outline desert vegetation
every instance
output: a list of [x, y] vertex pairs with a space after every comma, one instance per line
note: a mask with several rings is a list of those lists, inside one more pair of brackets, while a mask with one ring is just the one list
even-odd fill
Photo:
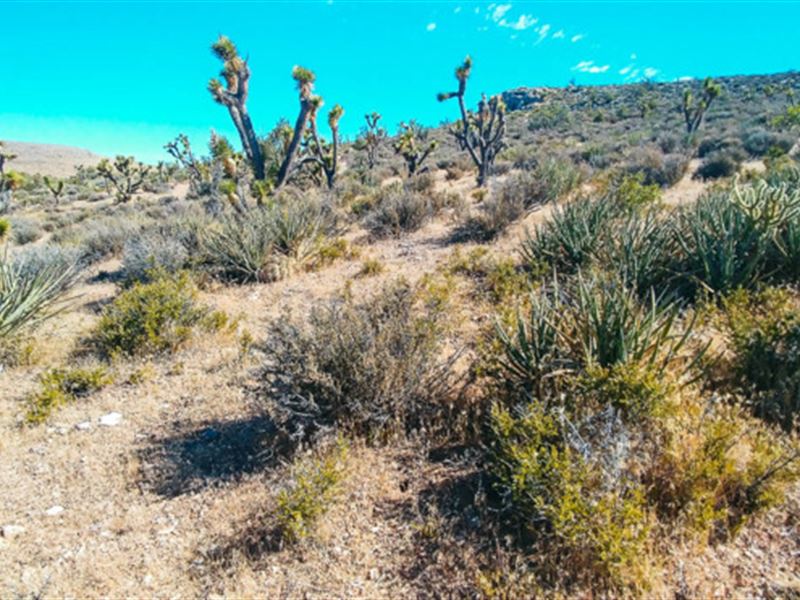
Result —
[[290, 74], [297, 89], [297, 115], [264, 132], [248, 113], [251, 65], [230, 39], [220, 35], [211, 48], [223, 71], [207, 85], [212, 100], [226, 109], [239, 138], [235, 143], [212, 131], [207, 148], [194, 148], [183, 133], [164, 145], [165, 162], [150, 166], [123, 155], [59, 178], [13, 171], [14, 156], [0, 148], [0, 412], [3, 492], [0, 496], [0, 591], [8, 597], [122, 596], [451, 597], [790, 597], [797, 592], [800, 489], [800, 164], [797, 147], [797, 73], [658, 84], [518, 90], [480, 98], [473, 113], [467, 86], [474, 65], [469, 57], [454, 71], [458, 88], [437, 97], [458, 106], [457, 120], [429, 129], [408, 118], [392, 136], [378, 111], [368, 114], [353, 141], [339, 133], [345, 110], [333, 104], [322, 136], [315, 72], [297, 65]]

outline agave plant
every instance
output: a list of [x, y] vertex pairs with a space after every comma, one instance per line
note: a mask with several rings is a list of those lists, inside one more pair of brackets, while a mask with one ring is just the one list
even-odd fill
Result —
[[65, 306], [61, 301], [64, 294], [76, 281], [80, 270], [77, 261], [55, 252], [50, 257], [42, 253], [23, 255], [15, 259], [4, 258], [0, 260], [0, 341], [8, 340], [26, 328], [32, 328], [59, 312]]

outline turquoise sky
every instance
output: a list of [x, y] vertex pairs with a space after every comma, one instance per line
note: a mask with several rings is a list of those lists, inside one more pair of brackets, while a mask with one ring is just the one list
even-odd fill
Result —
[[315, 1], [307, 2], [135, 2], [18, 2], [0, 1], [0, 56], [4, 57], [0, 94], [0, 139], [69, 144], [106, 154], [127, 153], [149, 161], [166, 158], [161, 146], [181, 131], [189, 134], [197, 146], [204, 145], [211, 127], [234, 137], [226, 110], [212, 102], [205, 85], [220, 69], [208, 46], [220, 32], [229, 35], [248, 58], [253, 72], [249, 108], [259, 133], [266, 133], [282, 115], [294, 120], [298, 102], [290, 75], [293, 64], [303, 65], [317, 72], [317, 90], [329, 105], [341, 103], [347, 111], [340, 125], [346, 135], [357, 133], [366, 112], [379, 111], [392, 131], [400, 120], [413, 118], [430, 125], [455, 116], [455, 104], [437, 104], [435, 93], [453, 87], [453, 68], [469, 52], [475, 64], [468, 92], [471, 104], [482, 90], [491, 93], [522, 85], [566, 85], [572, 78], [581, 84], [617, 83], [648, 78], [661, 81], [710, 75], [761, 73], [800, 69], [800, 2], [380, 2]]

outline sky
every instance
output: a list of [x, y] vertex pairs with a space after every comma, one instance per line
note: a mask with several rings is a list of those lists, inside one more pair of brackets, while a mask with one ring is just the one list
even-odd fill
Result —
[[413, 118], [427, 126], [458, 117], [455, 103], [437, 103], [435, 95], [455, 87], [454, 69], [469, 53], [475, 62], [466, 95], [473, 105], [482, 91], [491, 94], [520, 86], [564, 86], [573, 80], [582, 86], [643, 80], [674, 81], [681, 78], [778, 72], [800, 68], [800, 45], [797, 41], [800, 1], [620, 1], [440, 2], [315, 0], [302, 2], [234, 1], [0, 1], [0, 56], [4, 57], [0, 90], [0, 139], [80, 146], [104, 155], [131, 154], [149, 163], [168, 158], [162, 146], [181, 132], [188, 134], [197, 149], [205, 149], [211, 128], [239, 143], [225, 108], [214, 103], [205, 86], [221, 67], [208, 48], [220, 32], [232, 38], [253, 70], [248, 107], [258, 134], [266, 134], [282, 116], [293, 122], [298, 110], [297, 94], [290, 76], [294, 64], [312, 69], [317, 75], [316, 90], [330, 107], [337, 102], [346, 109], [340, 126], [344, 135], [352, 138], [364, 123], [364, 113], [380, 111], [384, 125], [394, 132], [399, 122]]

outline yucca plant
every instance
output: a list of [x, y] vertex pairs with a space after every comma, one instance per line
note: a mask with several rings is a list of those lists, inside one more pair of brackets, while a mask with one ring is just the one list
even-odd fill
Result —
[[527, 234], [521, 249], [522, 258], [528, 263], [539, 266], [543, 263], [564, 272], [573, 272], [590, 264], [595, 258], [604, 241], [610, 224], [617, 213], [617, 208], [610, 202], [581, 199], [555, 209], [551, 220], [537, 228], [533, 235]]
[[652, 290], [646, 302], [641, 302], [634, 291], [621, 279], [590, 279], [579, 275], [573, 291], [574, 305], [571, 309], [571, 319], [574, 330], [568, 338], [585, 366], [609, 367], [618, 364], [632, 362], [644, 364], [660, 373], [671, 363], [686, 342], [692, 330], [693, 320], [681, 332], [678, 323], [681, 312], [679, 305], [662, 302]]
[[64, 307], [61, 300], [65, 292], [75, 283], [79, 270], [78, 263], [73, 261], [66, 263], [59, 260], [36, 260], [25, 255], [15, 260], [7, 257], [0, 259], [0, 342], [9, 339], [24, 329], [34, 327], [55, 314]]
[[562, 325], [564, 305], [561, 298], [557, 279], [554, 277], [553, 286], [532, 292], [527, 317], [517, 312], [515, 325], [508, 331], [499, 324], [496, 325], [496, 334], [502, 348], [503, 354], [499, 362], [504, 372], [505, 380], [512, 387], [524, 392], [535, 394], [539, 399], [546, 396], [545, 391], [555, 385], [557, 374], [569, 372], [575, 364], [568, 353]]
[[725, 293], [738, 288], [750, 288], [764, 275], [765, 259], [770, 248], [769, 239], [750, 216], [725, 193], [719, 193], [701, 198], [681, 214], [673, 228], [675, 242], [680, 251], [679, 264], [675, 267], [680, 273], [682, 292], [691, 295], [703, 290], [712, 293]]
[[641, 295], [648, 295], [651, 289], [662, 292], [671, 278], [670, 265], [674, 251], [674, 244], [668, 228], [655, 209], [643, 213], [633, 212], [621, 223], [609, 240], [603, 262], [609, 265], [618, 273]]

